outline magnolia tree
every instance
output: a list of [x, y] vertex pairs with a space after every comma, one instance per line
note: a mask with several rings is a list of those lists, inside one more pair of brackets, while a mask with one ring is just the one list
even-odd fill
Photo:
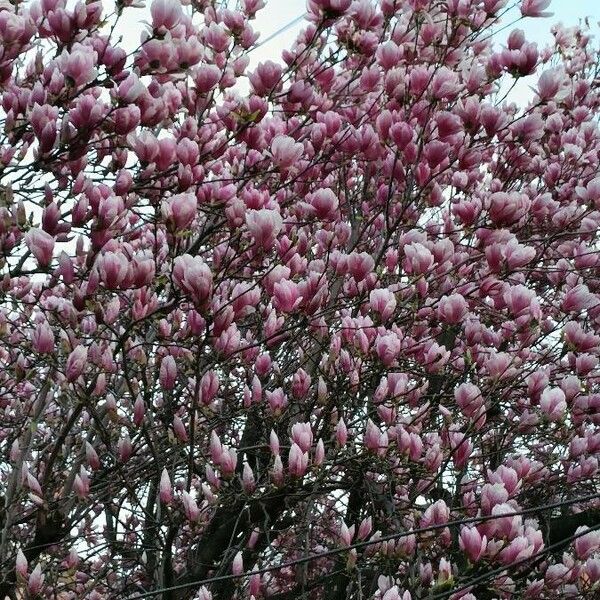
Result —
[[[586, 27], [553, 29], [555, 47], [540, 49], [515, 28], [504, 46], [494, 46], [492, 35], [511, 6], [503, 0], [308, 0], [305, 28], [279, 61], [248, 67], [258, 37], [250, 24], [264, 0], [232, 2], [153, 0], [139, 46], [128, 55], [117, 34], [124, 14], [135, 20], [140, 5], [124, 0], [109, 6], [93, 0], [67, 7], [65, 0], [3, 1], [0, 5], [0, 272], [0, 599], [399, 599], [598, 598], [600, 587], [600, 203], [599, 58]], [[516, 19], [544, 16], [550, 0], [521, 0]], [[530, 102], [510, 103], [512, 84], [531, 75]]]

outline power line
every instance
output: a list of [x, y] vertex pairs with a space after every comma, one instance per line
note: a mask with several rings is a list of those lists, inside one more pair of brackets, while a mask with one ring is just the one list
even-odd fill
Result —
[[[513, 512], [494, 515], [485, 515], [463, 519], [459, 519], [440, 524], [403, 531], [373, 539], [357, 542], [353, 544], [302, 557], [277, 565], [257, 569], [236, 575], [232, 574], [217, 576], [160, 589], [141, 593], [131, 597], [130, 600], [140, 600], [158, 595], [164, 592], [170, 592], [222, 581], [247, 577], [256, 574], [262, 574], [305, 563], [346, 552], [352, 549], [361, 549], [375, 544], [398, 539], [411, 535], [430, 532], [455, 526], [482, 523], [503, 518], [533, 514], [582, 502], [600, 499], [600, 492], [590, 495], [528, 508]], [[544, 549], [551, 550], [573, 540], [588, 532], [581, 532]], [[522, 560], [526, 561], [536, 557], [539, 553]], [[590, 528], [591, 532], [599, 527]], [[506, 570], [507, 566], [503, 566], [501, 570]]]
[[303, 13], [287, 24], [272, 34], [262, 41], [257, 45], [252, 48], [252, 50], [259, 48], [273, 39], [300, 21], [303, 20], [307, 13]]

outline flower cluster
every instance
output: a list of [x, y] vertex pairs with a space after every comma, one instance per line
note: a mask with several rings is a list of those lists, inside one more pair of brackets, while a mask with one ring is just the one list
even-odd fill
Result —
[[[305, 27], [281, 58], [248, 67], [258, 37], [251, 22], [265, 1], [152, 0], [138, 47], [130, 56], [119, 46], [118, 25], [137, 5], [129, 0], [110, 7], [99, 1], [34, 0], [0, 5], [0, 598], [80, 599], [200, 598], [204, 600], [279, 598], [414, 600], [421, 598], [593, 598], [600, 594], [600, 101], [599, 56], [588, 28], [554, 27], [555, 46], [541, 49], [516, 28], [500, 46], [492, 33], [510, 9], [507, 0], [308, 0]], [[505, 90], [521, 77], [529, 77], [535, 93], [520, 106], [505, 99]], [[521, 0], [520, 18], [546, 17], [550, 0]]]

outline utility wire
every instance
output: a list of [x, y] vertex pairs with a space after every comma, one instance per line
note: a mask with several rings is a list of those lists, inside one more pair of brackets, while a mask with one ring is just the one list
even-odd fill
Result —
[[[217, 582], [248, 577], [257, 574], [262, 574], [274, 571], [347, 552], [353, 549], [361, 549], [372, 545], [402, 538], [411, 535], [430, 532], [454, 526], [482, 523], [497, 519], [533, 514], [582, 502], [600, 499], [600, 492], [586, 496], [565, 500], [508, 513], [493, 515], [487, 515], [449, 521], [443, 524], [429, 526], [395, 533], [377, 538], [354, 543], [350, 545], [306, 556], [277, 565], [257, 569], [236, 575], [232, 574], [213, 577], [181, 584], [152, 591], [144, 592], [130, 597], [129, 600], [139, 600], [159, 595], [164, 592], [170, 592]], [[586, 533], [586, 532], [570, 536], [565, 540], [558, 542], [523, 560], [527, 561], [533, 559], [545, 550], [549, 551]], [[504, 565], [501, 570], [506, 570], [508, 566]], [[592, 531], [599, 527], [593, 527]]]
[[278, 30], [273, 33], [264, 40], [252, 48], [252, 50], [259, 48], [287, 30], [294, 25], [304, 19], [307, 13], [303, 13], [287, 24]]

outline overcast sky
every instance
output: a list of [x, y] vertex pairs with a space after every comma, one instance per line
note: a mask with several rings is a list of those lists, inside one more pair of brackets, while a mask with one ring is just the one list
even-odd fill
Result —
[[[555, 14], [549, 18], [523, 19], [498, 33], [497, 42], [502, 43], [513, 28], [517, 27], [524, 30], [528, 41], [536, 42], [542, 47], [553, 41], [549, 30], [553, 24], [560, 21], [567, 26], [575, 25], [582, 19], [589, 16], [596, 25], [600, 20], [600, 0], [553, 0], [549, 9]], [[258, 12], [256, 19], [252, 22], [253, 28], [261, 34], [260, 40], [265, 40], [285, 26], [302, 16], [305, 12], [306, 0], [267, 0], [265, 8]], [[302, 19], [251, 53], [250, 70], [260, 62], [266, 60], [281, 61], [281, 53], [283, 49], [290, 46], [298, 33], [306, 24]], [[134, 49], [139, 43], [144, 20], [149, 21], [149, 7], [152, 0], [145, 0], [146, 8], [126, 10], [119, 31], [123, 38], [123, 46], [129, 51]], [[530, 87], [532, 80], [520, 80], [509, 97], [520, 104], [525, 102], [531, 95]], [[505, 26], [519, 18], [518, 1], [512, 1], [515, 6], [505, 18], [501, 27]], [[235, 0], [230, 0], [231, 7], [235, 5]], [[596, 32], [600, 32], [600, 28], [595, 26]]]
[[[567, 26], [576, 25], [581, 18], [588, 16], [596, 22], [600, 21], [600, 0], [553, 0], [550, 9], [554, 14], [552, 18], [538, 19], [523, 19], [517, 26], [525, 31], [527, 39], [544, 45], [551, 41], [550, 28], [554, 22], [562, 21]], [[306, 0], [267, 0], [267, 6], [258, 13], [252, 27], [261, 33], [261, 37], [265, 39], [270, 35], [305, 12]], [[303, 26], [303, 23], [298, 23], [263, 46], [255, 50], [253, 58], [257, 62], [267, 59], [276, 60], [280, 57], [281, 50], [290, 44]], [[520, 16], [518, 9], [514, 8], [504, 21], [506, 25]], [[506, 33], [499, 35], [499, 40], [505, 39]]]

